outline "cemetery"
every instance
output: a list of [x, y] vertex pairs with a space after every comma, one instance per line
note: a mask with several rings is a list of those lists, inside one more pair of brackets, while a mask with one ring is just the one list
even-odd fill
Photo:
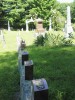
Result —
[[[45, 0], [41, 1], [37, 0], [33, 1], [22, 1], [20, 2], [19, 0], [12, 2], [14, 1], [8, 0], [4, 1], [0, 3], [4, 7], [5, 9], [2, 8], [4, 11], [4, 15], [2, 15], [3, 12], [0, 12], [1, 17], [0, 24], [0, 100], [75, 100], [75, 60], [75, 37], [74, 16], [74, 11], [73, 13], [74, 8], [75, 0], [74, 3], [62, 3], [62, 4], [54, 0], [50, 1]], [[7, 10], [5, 10], [6, 8], [5, 8], [8, 4], [8, 6]], [[56, 4], [57, 6], [58, 7], [54, 8]], [[5, 17], [8, 20], [5, 21]], [[14, 6], [15, 8], [17, 10], [14, 10]], [[32, 5], [35, 4], [35, 7]], [[6, 22], [3, 23], [3, 20]], [[33, 8], [30, 7], [32, 6]]]

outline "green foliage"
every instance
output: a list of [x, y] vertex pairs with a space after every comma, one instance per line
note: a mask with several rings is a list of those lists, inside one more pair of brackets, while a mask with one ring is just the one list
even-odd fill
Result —
[[7, 24], [8, 20], [10, 21], [10, 25], [15, 28], [20, 28], [24, 27], [25, 29], [25, 23], [26, 19], [30, 19], [31, 15], [33, 18], [39, 17], [43, 19], [44, 19], [44, 26], [48, 27], [48, 22], [46, 21], [50, 19], [49, 18], [51, 15], [51, 11], [50, 11], [52, 6], [53, 10], [56, 6], [56, 0], [50, 0], [52, 1], [46, 0], [40, 0], [42, 1], [38, 0], [39, 1], [35, 0], [12, 0], [14, 1], [10, 0], [4, 0], [1, 2], [0, 3], [1, 7], [0, 5], [0, 15], [2, 16], [0, 20], [2, 23], [2, 27], [4, 24], [7, 28]]
[[75, 31], [75, 24], [73, 22], [72, 26], [74, 31]]
[[63, 37], [59, 34], [58, 35], [53, 33], [48, 33], [46, 37], [48, 38], [45, 40], [45, 45], [54, 46], [62, 45], [62, 41]]
[[[50, 48], [49, 46], [39, 46], [37, 47], [33, 46], [29, 46], [28, 42], [29, 43], [30, 41], [30, 45], [31, 44], [34, 34], [30, 33], [24, 34], [26, 32], [24, 32], [19, 35], [23, 37], [23, 39], [25, 38], [27, 46], [26, 50], [29, 52], [30, 60], [31, 58], [34, 62], [34, 79], [45, 78], [48, 84], [49, 100], [75, 100], [75, 67], [75, 46], [64, 46], [54, 47]], [[17, 61], [18, 61], [16, 50], [16, 40], [17, 32], [13, 31], [9, 32], [4, 30], [5, 32], [4, 37], [5, 35], [6, 43], [6, 48], [4, 48], [0, 47], [0, 81], [0, 100], [15, 100], [14, 95], [17, 91], [21, 91], [18, 89], [20, 88], [19, 83], [20, 75], [19, 77]], [[47, 36], [46, 34], [46, 38], [47, 40]], [[7, 51], [6, 49], [7, 47]]]
[[38, 45], [44, 46], [44, 42], [45, 38], [44, 39], [43, 35], [39, 35], [39, 37], [38, 35], [34, 43], [36, 46], [40, 46]]
[[72, 23], [75, 23], [75, 12], [74, 14], [75, 10], [75, 0], [74, 1], [71, 5], [71, 11]]
[[65, 19], [60, 12], [55, 9], [53, 10], [52, 11], [52, 16], [51, 14], [52, 18], [52, 25], [53, 29], [57, 31], [58, 30], [62, 30], [64, 26]]
[[63, 46], [68, 45], [72, 45], [72, 43], [73, 43], [71, 38], [65, 39], [67, 38], [65, 38], [60, 34], [50, 33], [48, 33], [46, 34], [45, 45], [52, 46], [50, 47], [55, 46], [60, 46], [65, 45]]
[[57, 47], [51, 48], [48, 46], [49, 47], [44, 46], [46, 47], [42, 47], [38, 46], [37, 48], [35, 47], [28, 47], [27, 50], [28, 50], [30, 54], [30, 58], [33, 59], [35, 67], [34, 68], [34, 78], [38, 78], [36, 79], [44, 77], [46, 80], [48, 84], [49, 90], [49, 100], [75, 100], [75, 83], [74, 85], [75, 77], [74, 79], [75, 73], [75, 67], [74, 69], [75, 64], [74, 60], [75, 56], [75, 46], [61, 47]]
[[15, 100], [15, 96], [16, 92], [19, 92], [20, 91], [19, 86], [19, 78], [20, 76], [19, 75], [17, 61], [17, 53], [15, 52], [0, 52], [0, 58], [1, 56], [0, 63], [0, 100]]
[[67, 45], [72, 45], [73, 42], [71, 38], [65, 39], [67, 38], [63, 38], [62, 42], [63, 40], [63, 45], [69, 46]]
[[43, 45], [52, 47], [57, 46], [68, 46], [73, 44], [72, 37], [70, 35], [70, 38], [65, 38], [60, 34], [56, 34], [53, 32], [49, 32], [44, 35], [46, 36], [41, 35], [37, 36], [37, 37], [34, 43], [36, 46], [40, 46], [38, 45], [45, 46]]

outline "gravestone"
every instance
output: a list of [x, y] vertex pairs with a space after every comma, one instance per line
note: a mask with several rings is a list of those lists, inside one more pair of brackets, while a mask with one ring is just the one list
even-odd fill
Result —
[[10, 31], [10, 24], [8, 20], [8, 31]]
[[33, 84], [34, 94], [34, 100], [48, 100], [48, 86], [46, 80], [44, 78], [40, 79], [32, 80]]
[[0, 38], [2, 42], [4, 48], [6, 45], [6, 43], [4, 35], [2, 30], [0, 30]]
[[28, 61], [29, 57], [29, 53], [27, 52], [22, 52], [22, 65], [24, 65], [24, 61]]
[[51, 17], [49, 20], [49, 32], [52, 28], [51, 21]]
[[25, 71], [25, 80], [33, 80], [33, 61], [31, 60], [27, 60], [29, 61], [24, 61]]
[[71, 25], [71, 15], [70, 10], [70, 6], [68, 6], [67, 9], [67, 21], [65, 23], [65, 29], [64, 27], [65, 34], [65, 38], [69, 38], [69, 36], [73, 31], [73, 29]]
[[39, 18], [35, 20], [36, 24], [36, 33], [44, 33], [45, 31], [45, 29], [43, 27], [43, 20]]

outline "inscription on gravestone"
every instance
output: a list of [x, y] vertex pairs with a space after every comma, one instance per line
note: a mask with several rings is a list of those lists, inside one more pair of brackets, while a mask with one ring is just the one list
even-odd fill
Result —
[[46, 80], [43, 78], [41, 79], [32, 80], [34, 89], [34, 100], [48, 100], [48, 86]]

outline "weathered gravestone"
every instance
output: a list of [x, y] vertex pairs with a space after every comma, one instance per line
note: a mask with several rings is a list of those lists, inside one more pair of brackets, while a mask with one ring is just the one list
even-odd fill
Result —
[[31, 60], [26, 61], [24, 62], [25, 70], [25, 80], [33, 80], [33, 61]]
[[39, 18], [35, 20], [36, 24], [36, 33], [44, 33], [45, 31], [45, 29], [43, 27], [43, 20]]
[[4, 48], [6, 45], [6, 43], [4, 35], [2, 30], [0, 30], [0, 39], [3, 45]]
[[33, 84], [34, 94], [34, 100], [48, 100], [48, 86], [46, 80], [44, 78], [40, 79], [32, 80]]
[[73, 29], [71, 25], [71, 15], [70, 10], [70, 6], [68, 6], [67, 9], [67, 21], [65, 22], [65, 26], [64, 30], [65, 34], [65, 38], [69, 38], [69, 37], [73, 31]]

